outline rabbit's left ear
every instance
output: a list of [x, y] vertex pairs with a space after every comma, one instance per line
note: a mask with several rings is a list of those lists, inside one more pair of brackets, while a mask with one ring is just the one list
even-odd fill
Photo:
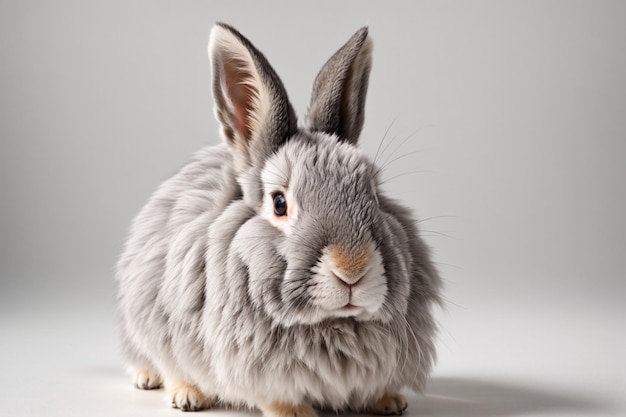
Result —
[[306, 119], [308, 127], [311, 131], [319, 131], [331, 134], [335, 134], [342, 140], [356, 145], [364, 123], [364, 110], [371, 66], [371, 57], [372, 43], [368, 35], [368, 28], [364, 27], [355, 33], [324, 65], [315, 79], [311, 101]]
[[209, 50], [213, 75], [213, 93], [215, 104], [215, 114], [222, 127], [222, 135], [231, 148], [235, 161], [236, 168], [239, 172], [251, 165], [258, 166], [282, 144], [297, 131], [297, 120], [281, 80], [261, 52], [252, 45], [250, 41], [235, 29], [223, 23], [217, 23], [210, 35]]

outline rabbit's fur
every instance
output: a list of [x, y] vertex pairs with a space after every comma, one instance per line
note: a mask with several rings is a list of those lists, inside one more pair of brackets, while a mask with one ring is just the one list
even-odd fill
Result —
[[[267, 416], [314, 415], [313, 407], [331, 410], [348, 410], [401, 414], [406, 405], [398, 391], [404, 387], [421, 390], [430, 371], [435, 356], [432, 305], [439, 301], [440, 279], [409, 211], [380, 192], [376, 166], [355, 146], [362, 127], [371, 57], [371, 44], [366, 27], [360, 30], [326, 63], [317, 77], [305, 125], [300, 127], [280, 79], [260, 52], [235, 29], [218, 23], [211, 33], [210, 45], [216, 118], [221, 122], [224, 144], [199, 150], [191, 162], [160, 186], [134, 221], [117, 269], [118, 301], [123, 349], [138, 387], [146, 389], [166, 385], [174, 407], [193, 411], [219, 402], [260, 408]], [[287, 202], [285, 215], [279, 215], [281, 204], [279, 194]]]

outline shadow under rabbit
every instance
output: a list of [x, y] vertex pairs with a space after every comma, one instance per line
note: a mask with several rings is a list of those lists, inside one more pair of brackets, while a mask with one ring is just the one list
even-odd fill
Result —
[[538, 386], [532, 387], [508, 381], [507, 382], [494, 380], [445, 377], [438, 377], [431, 380], [424, 396], [409, 396], [409, 415], [428, 417], [448, 416], [469, 417], [488, 417], [534, 415], [538, 413], [555, 414], [570, 414], [607, 412], [616, 408], [604, 400], [584, 395], [579, 392], [568, 392], [552, 388]]

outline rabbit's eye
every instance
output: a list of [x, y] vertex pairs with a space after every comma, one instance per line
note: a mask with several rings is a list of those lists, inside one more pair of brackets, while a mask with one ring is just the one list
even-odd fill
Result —
[[282, 193], [278, 192], [273, 195], [274, 211], [275, 215], [280, 216], [285, 216], [287, 213], [287, 203], [285, 197]]

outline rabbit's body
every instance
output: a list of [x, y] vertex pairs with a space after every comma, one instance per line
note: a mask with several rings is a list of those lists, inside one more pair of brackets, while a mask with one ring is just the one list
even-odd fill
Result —
[[[189, 164], [161, 185], [135, 219], [117, 273], [120, 326], [124, 351], [131, 367], [145, 377], [140, 386], [153, 389], [163, 380], [174, 406], [184, 409], [201, 409], [218, 400], [228, 404], [260, 407], [268, 416], [313, 415], [312, 406], [336, 410], [349, 409], [377, 412], [401, 413], [406, 405], [396, 393], [403, 387], [421, 390], [434, 359], [432, 303], [438, 301], [439, 279], [408, 210], [377, 192], [376, 167], [352, 144], [343, 142], [340, 136], [319, 132], [314, 125], [337, 121], [315, 110], [318, 103], [313, 99], [309, 127], [298, 128], [279, 81], [260, 53], [232, 28], [222, 25], [213, 36], [214, 90], [218, 115], [228, 143], [200, 150]], [[367, 82], [369, 52], [365, 31], [343, 47], [354, 55], [350, 62], [365, 73], [360, 82]], [[344, 122], [337, 131], [355, 143], [362, 124], [362, 114], [354, 116], [352, 124]], [[358, 96], [339, 101], [362, 109], [365, 93], [361, 85]], [[317, 80], [314, 96], [326, 97]], [[234, 61], [240, 66], [234, 70], [227, 65]]]

